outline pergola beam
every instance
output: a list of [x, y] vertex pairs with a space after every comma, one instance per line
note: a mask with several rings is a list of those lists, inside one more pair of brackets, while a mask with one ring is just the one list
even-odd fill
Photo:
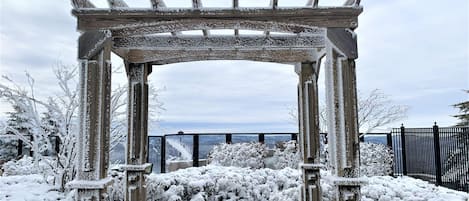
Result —
[[196, 50], [207, 49], [222, 50], [243, 49], [247, 50], [252, 49], [294, 49], [299, 48], [303, 49], [310, 48], [323, 48], [326, 46], [324, 36], [272, 36], [268, 37], [262, 36], [242, 36], [238, 37], [230, 36], [214, 36], [210, 37], [192, 36], [181, 36], [177, 37], [165, 36], [144, 36], [140, 37], [114, 38], [114, 48], [151, 50]]
[[265, 62], [286, 63], [295, 63], [300, 60], [303, 61], [316, 61], [318, 56], [317, 52], [310, 49], [270, 50], [246, 50], [242, 49], [236, 50], [126, 50], [122, 49], [116, 50], [113, 51], [125, 60], [129, 62], [143, 63], [150, 62], [153, 64], [160, 64], [158, 65], [184, 62], [208, 60], [248, 60]]
[[246, 21], [269, 22], [283, 24], [301, 25], [305, 27], [331, 27], [354, 28], [358, 26], [358, 16], [362, 11], [362, 7], [331, 7], [327, 8], [304, 8], [266, 9], [203, 9], [199, 10], [187, 9], [168, 9], [156, 11], [152, 9], [144, 10], [129, 10], [91, 9], [75, 9], [71, 12], [78, 18], [78, 30], [83, 31], [101, 29], [118, 29], [124, 27], [140, 27], [151, 24], [165, 23], [191, 19], [198, 23], [202, 23], [207, 20], [219, 20], [222, 24], [231, 21], [235, 22]]
[[112, 31], [114, 36], [119, 37], [150, 34], [161, 33], [166, 33], [180, 31], [212, 29], [234, 29], [237, 36], [239, 33], [239, 29], [276, 32], [293, 33], [297, 33], [301, 35], [323, 35], [326, 33], [324, 28], [312, 27], [296, 24], [278, 23], [266, 21], [255, 21], [251, 20], [249, 21], [227, 20], [207, 19], [203, 20], [191, 19], [184, 19], [186, 20], [172, 21], [165, 21], [137, 26], [133, 26], [124, 28], [120, 27]]

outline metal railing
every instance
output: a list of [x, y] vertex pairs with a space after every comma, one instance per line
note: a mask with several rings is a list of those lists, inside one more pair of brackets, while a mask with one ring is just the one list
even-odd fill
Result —
[[406, 175], [421, 179], [443, 186], [453, 189], [462, 191], [469, 192], [469, 127], [450, 127], [440, 128], [436, 124], [430, 128], [406, 128], [402, 126], [391, 131], [394, 156], [394, 176]]
[[168, 160], [188, 160], [192, 161], [190, 166], [195, 167], [201, 166], [200, 165], [201, 160], [206, 159], [210, 150], [216, 145], [223, 143], [255, 142], [265, 143], [268, 147], [273, 148], [276, 143], [286, 141], [298, 139], [297, 133], [183, 133], [181, 132], [177, 134], [168, 134], [161, 136], [149, 136], [148, 145], [149, 148], [148, 161], [154, 164], [153, 171], [163, 173], [167, 172], [167, 165], [168, 157], [180, 156], [180, 158], [175, 159], [173, 158]]

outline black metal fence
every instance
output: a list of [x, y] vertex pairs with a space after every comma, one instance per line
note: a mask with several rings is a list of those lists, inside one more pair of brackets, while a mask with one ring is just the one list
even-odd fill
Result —
[[469, 192], [469, 127], [450, 127], [440, 128], [436, 124], [431, 128], [406, 128], [403, 126], [392, 130], [392, 143], [394, 154], [394, 176], [406, 175], [421, 179], [443, 186], [453, 189], [462, 191]]
[[257, 142], [263, 143], [270, 148], [274, 148], [276, 143], [292, 140], [296, 140], [298, 138], [297, 133], [179, 133], [177, 134], [167, 134], [163, 136], [149, 136], [148, 145], [149, 148], [148, 161], [153, 164], [153, 172], [164, 173], [168, 171], [168, 166], [167, 161], [187, 161], [191, 161], [190, 167], [198, 167], [203, 160], [207, 158], [210, 150], [216, 145], [223, 143]]

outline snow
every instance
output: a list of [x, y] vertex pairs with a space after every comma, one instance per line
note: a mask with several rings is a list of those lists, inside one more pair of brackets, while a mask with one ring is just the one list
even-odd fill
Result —
[[36, 174], [31, 175], [9, 176], [0, 177], [0, 200], [3, 201], [48, 201], [65, 200], [65, 195], [56, 191], [51, 190], [52, 186], [48, 185], [44, 180], [42, 175]]
[[[173, 200], [190, 200], [195, 201], [210, 200], [215, 197], [225, 200], [252, 200], [293, 201], [297, 200], [301, 183], [299, 170], [289, 168], [274, 170], [266, 168], [261, 169], [215, 166], [210, 166], [185, 169], [165, 174], [152, 174], [147, 177], [148, 200], [162, 201]], [[468, 201], [469, 194], [436, 186], [427, 182], [409, 177], [373, 176], [375, 177], [362, 177], [362, 179], [368, 180], [368, 184], [362, 187], [362, 201]], [[0, 201], [13, 201], [20, 200], [30, 201], [43, 200], [47, 201], [57, 200], [72, 201], [71, 196], [51, 190], [52, 186], [46, 183], [41, 175], [35, 174], [31, 175], [7, 176], [0, 177]], [[321, 171], [321, 186], [324, 193], [323, 201], [331, 201], [333, 194], [333, 182], [335, 178], [327, 171]], [[123, 185], [119, 180], [123, 176], [121, 172], [119, 175], [114, 175], [114, 193], [110, 195], [113, 200], [121, 200], [122, 191], [115, 190]], [[119, 192], [120, 196], [112, 195]]]

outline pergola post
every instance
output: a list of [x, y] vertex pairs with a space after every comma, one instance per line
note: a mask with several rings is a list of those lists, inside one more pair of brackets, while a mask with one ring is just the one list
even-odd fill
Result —
[[[105, 200], [107, 196], [106, 187], [112, 183], [112, 179], [107, 177], [107, 171], [109, 164], [110, 111], [111, 79], [111, 66], [110, 59], [111, 45], [108, 34], [104, 32], [89, 32], [82, 34], [79, 41], [80, 77], [80, 118], [79, 133], [77, 143], [77, 178], [69, 183], [67, 187], [78, 190], [74, 200], [81, 201], [98, 201]], [[89, 48], [92, 46], [96, 48]]]
[[320, 134], [319, 125], [318, 98], [318, 88], [317, 84], [319, 69], [319, 62], [304, 62], [298, 65], [297, 65], [295, 70], [299, 76], [298, 92], [299, 96], [298, 103], [299, 113], [300, 145], [303, 162], [300, 167], [302, 171], [303, 184], [301, 194], [301, 200], [310, 201], [321, 201], [320, 174], [320, 168], [323, 166], [320, 164], [319, 147]]
[[148, 87], [147, 76], [151, 73], [152, 69], [151, 65], [146, 63], [126, 63], [126, 67], [128, 78], [129, 87], [128, 94], [128, 129], [126, 159], [126, 165], [122, 166], [125, 171], [125, 201], [135, 201], [146, 200], [146, 193], [145, 174], [151, 173], [152, 163], [147, 163], [148, 155], [147, 139], [148, 135]]
[[356, 76], [354, 59], [351, 59], [340, 53], [338, 49], [331, 45], [327, 47], [327, 65], [325, 69], [326, 74], [326, 96], [328, 116], [328, 125], [329, 147], [331, 155], [331, 163], [333, 174], [338, 176], [334, 183], [336, 190], [336, 201], [356, 201], [360, 200], [360, 186], [365, 182], [359, 178], [359, 138], [357, 110]]

